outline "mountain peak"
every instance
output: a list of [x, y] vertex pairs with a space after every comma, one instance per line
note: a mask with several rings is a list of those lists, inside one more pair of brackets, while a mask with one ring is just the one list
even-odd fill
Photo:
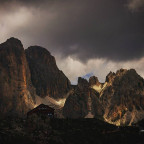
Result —
[[18, 54], [18, 53], [22, 53], [20, 52], [24, 51], [23, 45], [22, 44], [20, 40], [16, 38], [12, 37], [8, 39], [7, 39], [4, 43], [0, 44], [0, 49], [4, 49], [10, 52], [11, 51], [12, 53], [12, 51]]
[[120, 69], [116, 72], [116, 75], [123, 75], [124, 74], [129, 70], [125, 69], [122, 68]]
[[16, 38], [12, 37], [8, 39], [7, 39], [6, 43], [11, 43], [9, 44], [17, 45], [17, 44], [22, 46], [22, 44], [20, 40]]
[[115, 77], [116, 74], [115, 73], [110, 71], [110, 72], [106, 77], [106, 82], [112, 82]]
[[25, 50], [26, 56], [29, 66], [31, 74], [32, 82], [36, 90], [37, 95], [41, 96], [42, 97], [50, 96], [56, 98], [63, 98], [69, 90], [71, 86], [70, 87], [70, 83], [68, 79], [64, 74], [63, 72], [59, 70], [56, 64], [56, 60], [55, 60], [54, 56], [52, 56], [48, 50], [42, 47], [38, 46], [32, 46]]
[[95, 85], [100, 85], [100, 83], [97, 77], [95, 76], [93, 76], [89, 78], [89, 82], [90, 86]]
[[89, 84], [87, 80], [81, 77], [78, 77], [78, 87], [81, 88], [88, 87]]
[[49, 51], [47, 49], [40, 46], [34, 45], [36, 46], [32, 46], [28, 47], [28, 49], [27, 50], [35, 52], [44, 53], [49, 54], [47, 55], [51, 55]]

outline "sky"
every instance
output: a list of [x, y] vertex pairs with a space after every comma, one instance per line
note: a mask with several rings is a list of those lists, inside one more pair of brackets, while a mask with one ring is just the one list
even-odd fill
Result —
[[100, 81], [104, 82], [107, 74], [111, 71], [115, 72], [121, 68], [127, 68], [125, 69], [135, 68], [140, 75], [144, 78], [144, 0], [0, 0], [0, 43], [11, 37], [15, 37], [21, 40], [25, 48], [34, 45], [38, 45], [44, 47], [54, 55], [58, 66], [72, 82], [76, 84], [77, 78], [81, 76], [87, 78], [93, 75], [97, 76]]

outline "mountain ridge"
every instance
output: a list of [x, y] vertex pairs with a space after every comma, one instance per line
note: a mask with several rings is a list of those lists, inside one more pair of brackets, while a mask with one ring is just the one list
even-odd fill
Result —
[[23, 46], [20, 40], [12, 37], [5, 42], [0, 45], [0, 111], [0, 115], [13, 115], [20, 116], [24, 115], [31, 109], [35, 107], [38, 103], [42, 103], [45, 99], [46, 100], [50, 101], [45, 103], [47, 103], [58, 109], [58, 103], [60, 106], [60, 116], [67, 118], [89, 118], [89, 116], [101, 119], [107, 122], [117, 125], [130, 125], [144, 118], [144, 80], [141, 76], [137, 74], [136, 70], [132, 69], [129, 70], [123, 69], [118, 70], [116, 73], [110, 72], [106, 77], [105, 83], [101, 83], [96, 76], [90, 77], [88, 82], [86, 79], [79, 77], [78, 80], [78, 84], [74, 86], [70, 84], [70, 81], [61, 70], [58, 69], [55, 58], [51, 54], [48, 50], [42, 47], [38, 46], [32, 46], [24, 50]]

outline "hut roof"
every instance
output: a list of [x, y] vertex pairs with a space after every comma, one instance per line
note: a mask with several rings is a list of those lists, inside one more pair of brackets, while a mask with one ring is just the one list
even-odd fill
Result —
[[41, 104], [40, 105], [33, 109], [28, 112], [27, 115], [34, 113], [40, 112], [43, 111], [47, 111], [54, 112], [55, 109], [52, 108], [47, 105]]

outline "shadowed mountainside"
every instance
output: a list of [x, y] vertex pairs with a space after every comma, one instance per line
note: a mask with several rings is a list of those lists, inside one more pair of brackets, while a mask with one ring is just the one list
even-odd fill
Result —
[[31, 73], [31, 76], [32, 82], [36, 90], [37, 95], [41, 96], [42, 97], [49, 96], [57, 99], [65, 97], [68, 91], [70, 90], [71, 86], [69, 79], [65, 76], [63, 72], [59, 70], [56, 64], [55, 58], [44, 48], [37, 46], [32, 46], [25, 50], [26, 54], [27, 60], [28, 61]]

